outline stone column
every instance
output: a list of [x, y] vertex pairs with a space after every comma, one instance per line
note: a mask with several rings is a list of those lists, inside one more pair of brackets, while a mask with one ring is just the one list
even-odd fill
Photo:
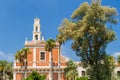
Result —
[[14, 72], [13, 75], [13, 80], [16, 80], [16, 72]]
[[33, 68], [36, 68], [36, 47], [34, 47], [33, 50]]

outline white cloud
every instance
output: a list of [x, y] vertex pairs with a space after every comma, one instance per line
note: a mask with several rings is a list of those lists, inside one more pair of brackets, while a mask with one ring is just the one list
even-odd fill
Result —
[[0, 51], [0, 60], [2, 60], [13, 61], [14, 59], [14, 54], [8, 53], [6, 53], [2, 51]]
[[114, 56], [116, 60], [117, 58], [120, 54], [120, 52], [115, 52], [112, 54], [113, 58]]

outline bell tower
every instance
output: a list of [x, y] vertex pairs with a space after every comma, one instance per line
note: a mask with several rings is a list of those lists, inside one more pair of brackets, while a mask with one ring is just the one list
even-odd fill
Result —
[[40, 26], [40, 20], [37, 16], [34, 20], [33, 31], [33, 41], [41, 41], [41, 37]]

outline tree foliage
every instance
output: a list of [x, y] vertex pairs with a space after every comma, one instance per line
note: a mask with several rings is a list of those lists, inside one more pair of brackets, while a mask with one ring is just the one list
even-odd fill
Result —
[[50, 63], [51, 70], [51, 74], [50, 77], [51, 75], [51, 80], [53, 80], [53, 55], [52, 51], [54, 47], [55, 49], [56, 45], [55, 40], [51, 39], [50, 39], [46, 41], [45, 50], [50, 52], [51, 60], [51, 65]]
[[26, 74], [27, 66], [27, 55], [31, 53], [28, 48], [24, 48], [22, 49], [17, 51], [15, 55], [15, 59], [19, 61], [21, 64], [21, 68], [24, 67], [25, 71], [24, 69], [24, 73], [23, 78], [26, 78]]
[[88, 80], [88, 78], [86, 77], [79, 77], [75, 80]]
[[120, 65], [120, 54], [117, 59], [117, 63], [119, 67]]
[[67, 62], [67, 67], [65, 69], [65, 76], [67, 79], [68, 80], [76, 80], [76, 79], [78, 75], [77, 66], [77, 65], [71, 60]]
[[[80, 5], [80, 7], [74, 11], [72, 15], [70, 20], [66, 19], [64, 19], [62, 24], [59, 28], [59, 33], [57, 38], [58, 38], [65, 42], [65, 41], [69, 40], [73, 40], [72, 47], [73, 50], [76, 51], [76, 54], [81, 57], [81, 61], [82, 61], [85, 67], [89, 67], [92, 72], [94, 75], [89, 74], [91, 79], [92, 80], [104, 80], [102, 76], [104, 76], [104, 74], [108, 74], [106, 72], [103, 74], [100, 70], [104, 71], [105, 67], [104, 69], [102, 68], [106, 66], [108, 68], [109, 70], [109, 66], [107, 66], [107, 63], [104, 63], [104, 66], [103, 65], [101, 62], [102, 60], [103, 62], [105, 61], [107, 56], [106, 53], [106, 48], [108, 44], [109, 43], [114, 40], [116, 39], [115, 33], [112, 29], [111, 24], [116, 24], [117, 22], [117, 21], [116, 17], [117, 13], [115, 8], [111, 8], [109, 7], [103, 6], [98, 2], [97, 1], [89, 5], [87, 2], [86, 2]], [[107, 79], [105, 80], [109, 80], [111, 79]], [[108, 59], [107, 61], [109, 62]], [[93, 77], [95, 78], [92, 78]]]
[[51, 39], [47, 40], [46, 43], [45, 50], [47, 51], [51, 51], [52, 53], [52, 49], [55, 48], [56, 44], [55, 45], [55, 40]]
[[27, 54], [30, 54], [31, 53], [28, 48], [24, 48], [22, 49], [17, 51], [15, 55], [15, 59], [17, 60], [24, 65], [25, 60], [27, 60]]
[[9, 62], [5, 60], [0, 60], [0, 80], [4, 78], [2, 77], [7, 77], [8, 75], [8, 79], [11, 80], [12, 80], [13, 76], [13, 75], [12, 62]]
[[[113, 59], [111, 59], [111, 56], [106, 55], [104, 56], [103, 57], [103, 58], [101, 62], [99, 64], [91, 66], [87, 69], [87, 74], [90, 75], [90, 79], [93, 80], [97, 80], [95, 79], [100, 80], [114, 80], [115, 77], [113, 76], [114, 64]], [[113, 57], [112, 56], [112, 58], [113, 58]], [[96, 78], [96, 76], [97, 76], [97, 77]]]
[[46, 80], [46, 76], [44, 75], [42, 75], [34, 71], [24, 80]]

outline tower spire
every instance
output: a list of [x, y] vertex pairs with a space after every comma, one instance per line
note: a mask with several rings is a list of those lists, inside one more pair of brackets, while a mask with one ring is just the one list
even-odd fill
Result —
[[41, 39], [40, 40], [41, 35], [40, 26], [40, 20], [37, 16], [34, 20], [33, 31], [33, 41], [40, 41]]
[[28, 41], [26, 36], [25, 43], [26, 45]]

